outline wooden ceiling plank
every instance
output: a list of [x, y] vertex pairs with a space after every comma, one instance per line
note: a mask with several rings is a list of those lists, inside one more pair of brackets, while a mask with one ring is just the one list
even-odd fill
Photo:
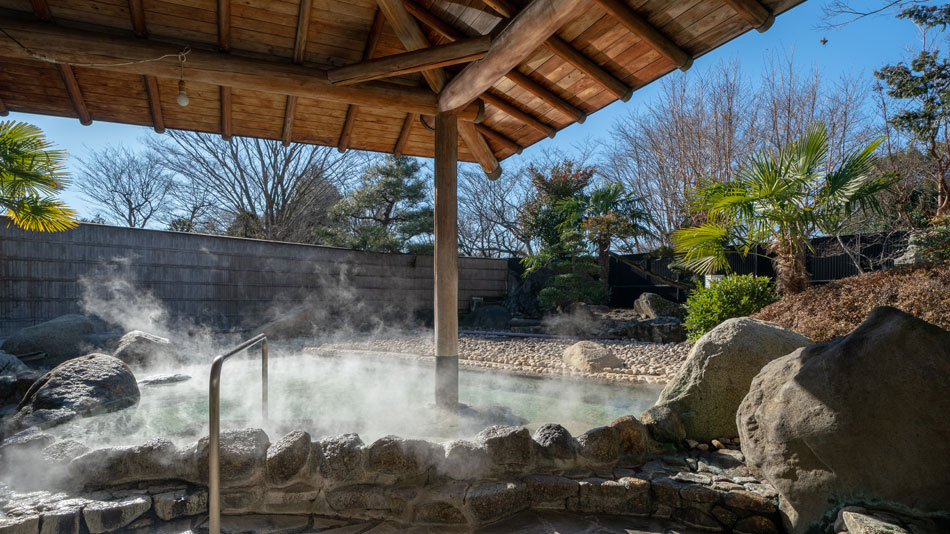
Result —
[[554, 138], [556, 134], [557, 129], [543, 122], [537, 118], [489, 91], [486, 91], [481, 97], [487, 104], [491, 105], [506, 114], [539, 131], [543, 133], [550, 138]]
[[130, 20], [133, 30], [137, 37], [147, 37], [147, 28], [143, 0], [128, 0]]
[[439, 101], [440, 111], [451, 111], [467, 105], [523, 61], [570, 19], [575, 16], [578, 9], [585, 6], [588, 0], [533, 0], [530, 4], [513, 18], [510, 23], [493, 40], [491, 48], [484, 58], [468, 66], [445, 87], [440, 93]]
[[483, 124], [476, 124], [476, 130], [489, 139], [491, 139], [505, 146], [516, 153], [521, 154], [524, 148], [519, 144], [497, 131]]
[[484, 4], [486, 4], [504, 18], [512, 18], [518, 13], [518, 7], [514, 5], [506, 0], [482, 0]]
[[143, 76], [148, 100], [148, 104], [150, 111], [154, 130], [158, 133], [164, 133], [165, 129], [165, 123], [162, 111], [160, 93], [157, 79], [153, 76]]
[[83, 96], [74, 72], [71, 66], [67, 64], [56, 64], [70, 99], [82, 125], [91, 125], [92, 119]]
[[217, 0], [217, 18], [218, 40], [218, 47], [220, 51], [226, 52], [230, 50], [231, 38], [231, 9], [230, 0]]
[[393, 154], [398, 157], [405, 154], [407, 144], [409, 140], [412, 128], [415, 122], [419, 119], [419, 115], [414, 113], [409, 113], [406, 117], [401, 128], [399, 136], [393, 148]]
[[[386, 20], [381, 9], [377, 7], [374, 12], [374, 16], [366, 42], [362, 54], [362, 59], [364, 62], [372, 59], [375, 54], [381, 38]], [[359, 110], [359, 106], [349, 105], [347, 108], [346, 115], [342, 129], [337, 144], [338, 151], [343, 152], [349, 148], [352, 129], [355, 123]]]
[[490, 36], [461, 40], [448, 44], [436, 46], [365, 61], [330, 70], [327, 73], [329, 81], [334, 84], [345, 85], [406, 74], [446, 66], [473, 61], [483, 56], [490, 46]]
[[739, 16], [760, 33], [768, 30], [774, 22], [774, 16], [769, 9], [764, 6], [757, 0], [724, 0], [728, 5], [734, 9]]
[[[225, 85], [238, 89], [298, 96], [345, 104], [365, 105], [395, 111], [434, 115], [437, 111], [437, 96], [427, 90], [374, 81], [345, 87], [334, 86], [326, 81], [326, 72], [316, 68], [217, 53], [192, 47], [183, 74], [185, 81], [204, 84]], [[155, 62], [156, 57], [180, 53], [180, 45], [163, 43], [150, 39], [140, 39], [58, 26], [52, 24], [0, 15], [0, 24], [7, 32], [34, 52], [46, 55], [64, 63], [95, 63], [100, 70], [177, 79], [181, 75], [178, 61], [173, 58]], [[31, 60], [32, 56], [20, 46], [8, 39], [0, 38], [0, 57]], [[459, 113], [462, 120], [476, 120], [484, 109], [477, 102]]]
[[632, 95], [632, 89], [584, 54], [556, 35], [545, 41], [544, 45], [562, 59], [570, 64], [612, 93], [618, 98], [625, 102], [629, 100]]
[[622, 0], [595, 0], [601, 8], [626, 27], [629, 31], [637, 36], [671, 61], [676, 67], [685, 72], [693, 64], [693, 59], [678, 45], [657, 29]]
[[232, 92], [231, 87], [225, 86], [220, 86], [220, 119], [221, 135], [224, 140], [230, 140], [233, 134], [232, 109]]
[[404, 0], [403, 4], [407, 11], [421, 22], [445, 38], [454, 41], [466, 38], [465, 34], [440, 18], [428, 10], [412, 0]]

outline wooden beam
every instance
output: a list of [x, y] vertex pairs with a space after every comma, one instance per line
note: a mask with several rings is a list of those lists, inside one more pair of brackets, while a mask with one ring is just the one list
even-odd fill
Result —
[[297, 25], [295, 37], [294, 56], [294, 63], [301, 64], [304, 62], [312, 9], [312, 0], [301, 0], [299, 7]]
[[351, 105], [348, 106], [343, 128], [337, 146], [339, 152], [344, 152], [348, 149], [353, 126], [354, 126], [359, 107]]
[[1, 97], [0, 100], [0, 117], [4, 117], [9, 115], [9, 110], [8, 110]]
[[134, 33], [139, 37], [147, 37], [147, 30], [143, 0], [129, 0], [129, 10], [131, 23]]
[[231, 33], [231, 9], [230, 0], [218, 0], [217, 5], [218, 49], [225, 52], [230, 51]]
[[512, 18], [519, 12], [518, 7], [514, 5], [506, 0], [483, 0], [483, 2], [504, 18]]
[[67, 92], [82, 125], [89, 125], [93, 122], [87, 107], [74, 72], [71, 66], [63, 64], [56, 64], [60, 73]]
[[725, 0], [727, 4], [735, 10], [739, 16], [745, 20], [751, 26], [761, 33], [766, 31], [771, 27], [774, 22], [774, 16], [771, 11], [756, 0]]
[[233, 134], [232, 113], [232, 94], [231, 87], [225, 86], [220, 86], [220, 111], [221, 133], [223, 140], [230, 140]]
[[[249, 58], [234, 54], [225, 55], [192, 46], [183, 75], [185, 81], [228, 86], [233, 88], [318, 99], [330, 102], [371, 106], [386, 110], [434, 115], [437, 111], [437, 96], [427, 90], [377, 81], [343, 87], [329, 84], [324, 71], [313, 67]], [[62, 27], [52, 24], [0, 15], [0, 24], [6, 32], [33, 52], [63, 63], [94, 64], [101, 70], [176, 79], [181, 75], [176, 55], [181, 51], [181, 45], [162, 43], [153, 39], [142, 39]], [[0, 56], [30, 60], [35, 59], [31, 53], [4, 36], [0, 36]], [[459, 114], [461, 120], [478, 120], [484, 109], [479, 102], [468, 107]], [[171, 55], [160, 62], [154, 58]]]
[[505, 146], [519, 155], [523, 152], [523, 147], [506, 136], [483, 124], [475, 125], [477, 131], [485, 137]]
[[567, 116], [572, 120], [580, 123], [584, 123], [586, 119], [586, 113], [560, 97], [526, 75], [517, 70], [513, 70], [504, 75], [510, 80]]
[[502, 169], [496, 157], [482, 135], [476, 128], [474, 123], [466, 121], [459, 121], [458, 126], [458, 131], [459, 135], [481, 167], [486, 176], [491, 180], [497, 180], [501, 175]]
[[584, 7], [590, 0], [533, 0], [528, 6], [512, 19], [510, 23], [493, 41], [491, 48], [484, 58], [468, 66], [446, 86], [440, 94], [439, 105], [441, 111], [449, 111], [461, 108], [470, 103], [524, 60], [577, 13], [578, 9]]
[[419, 114], [411, 113], [406, 116], [398, 138], [394, 146], [393, 153], [396, 156], [403, 155], [410, 136], [411, 130], [415, 122], [419, 119]]
[[572, 46], [557, 35], [554, 35], [543, 44], [562, 59], [570, 64], [606, 89], [624, 102], [628, 101], [632, 95], [633, 90], [620, 80], [608, 72], [602, 67]]
[[[362, 56], [363, 61], [369, 61], [374, 55], [384, 28], [385, 20], [381, 10], [377, 7], [363, 51]], [[354, 105], [348, 105], [344, 123], [337, 145], [338, 151], [344, 152], [348, 149], [352, 130], [359, 111], [359, 107]]]
[[49, 21], [52, 19], [50, 10], [48, 4], [46, 0], [31, 0], [31, 3], [34, 14], [40, 19], [45, 21]]
[[513, 104], [509, 103], [502, 98], [493, 94], [489, 91], [482, 94], [481, 98], [488, 104], [498, 109], [504, 113], [543, 133], [550, 138], [554, 138], [557, 131], [554, 127], [544, 123], [532, 115], [523, 111]]
[[292, 141], [293, 122], [294, 120], [298, 97], [294, 96], [288, 96], [286, 104], [281, 139], [283, 146], [289, 146]]
[[627, 29], [668, 59], [682, 71], [688, 71], [694, 60], [681, 48], [635, 11], [624, 0], [595, 0], [601, 8], [624, 25]]
[[434, 320], [436, 369], [435, 390], [435, 400], [438, 407], [454, 413], [458, 411], [458, 239], [457, 196], [458, 136], [460, 132], [456, 116], [439, 112], [436, 116], [434, 173], [435, 188], [434, 195]]
[[421, 22], [435, 31], [445, 38], [454, 41], [466, 38], [466, 35], [428, 10], [412, 0], [403, 0], [404, 7], [407, 11]]
[[165, 125], [161, 105], [161, 101], [159, 88], [156, 77], [150, 76], [143, 76], [151, 116], [154, 130], [158, 133], [164, 133], [165, 129]]
[[426, 48], [400, 54], [395, 54], [334, 69], [327, 71], [328, 78], [331, 83], [343, 85], [390, 77], [473, 61], [482, 57], [490, 46], [490, 37], [485, 36], [479, 38], [467, 39], [448, 44]]

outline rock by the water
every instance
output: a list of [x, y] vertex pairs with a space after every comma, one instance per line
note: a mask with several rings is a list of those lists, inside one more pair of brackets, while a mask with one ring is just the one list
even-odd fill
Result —
[[113, 356], [129, 364], [165, 364], [177, 361], [179, 357], [168, 339], [137, 330], [133, 330], [122, 336], [115, 351]]
[[190, 375], [180, 374], [160, 374], [158, 375], [153, 375], [138, 381], [138, 384], [144, 386], [157, 386], [178, 383], [190, 380], [192, 378]]
[[687, 340], [687, 336], [685, 328], [681, 320], [675, 317], [669, 316], [662, 316], [647, 320], [634, 323], [628, 326], [626, 332], [630, 338], [641, 341], [657, 343], [679, 343]]
[[24, 428], [35, 425], [45, 427], [61, 423], [78, 416], [82, 417], [117, 411], [137, 404], [141, 395], [134, 376], [126, 364], [111, 356], [100, 354], [91, 354], [64, 362], [43, 376], [33, 384], [20, 403], [11, 423], [14, 428]]
[[568, 430], [559, 424], [549, 423], [540, 426], [533, 435], [533, 439], [537, 445], [538, 458], [540, 462], [548, 464], [556, 465], [560, 462], [565, 462], [573, 460], [577, 453], [574, 439]]
[[634, 302], [634, 311], [648, 320], [659, 317], [675, 317], [679, 319], [685, 319], [686, 313], [685, 307], [678, 303], [669, 300], [655, 293], [645, 292], [640, 295]]
[[563, 361], [572, 367], [584, 372], [600, 372], [608, 368], [622, 368], [624, 364], [622, 360], [615, 356], [611, 350], [607, 347], [591, 341], [581, 341], [570, 346], [564, 350], [562, 357]]
[[533, 459], [534, 445], [528, 430], [522, 427], [496, 425], [485, 429], [475, 436], [475, 443], [484, 447], [491, 462], [495, 465], [503, 469], [516, 471], [527, 467]]
[[831, 522], [829, 506], [879, 502], [923, 512], [946, 512], [950, 503], [950, 455], [946, 454], [950, 435], [950, 396], [946, 391], [950, 380], [950, 333], [894, 308], [878, 306], [852, 333], [834, 340], [805, 347], [766, 365], [753, 381], [751, 389], [739, 407], [737, 418], [742, 450], [751, 468], [779, 491], [781, 511], [791, 533], [803, 533], [818, 521]]
[[656, 441], [665, 442], [678, 443], [684, 440], [686, 436], [685, 430], [682, 423], [677, 415], [666, 406], [654, 406], [640, 414], [640, 421], [647, 429], [651, 437]]
[[685, 429], [686, 437], [702, 442], [708, 442], [716, 438], [737, 436], [736, 412], [754, 377], [768, 362], [788, 354], [797, 349], [812, 344], [808, 338], [775, 324], [748, 318], [734, 318], [725, 321], [703, 336], [695, 343], [682, 367], [661, 393], [655, 405], [669, 407], [679, 418]]
[[645, 425], [631, 415], [627, 415], [617, 419], [609, 424], [617, 430], [620, 438], [620, 457], [627, 462], [635, 464], [640, 464], [650, 449], [650, 443], [649, 432]]
[[508, 328], [511, 317], [509, 310], [503, 306], [497, 305], [482, 305], [477, 308], [467, 317], [466, 322], [468, 326], [479, 329], [492, 330], [503, 330]]
[[47, 354], [50, 361], [56, 363], [83, 355], [89, 347], [89, 343], [86, 338], [94, 332], [94, 325], [88, 318], [77, 314], [70, 314], [61, 316], [49, 321], [19, 330], [4, 341], [0, 349], [15, 355], [29, 354], [35, 352], [42, 352]]
[[24, 371], [29, 371], [30, 368], [14, 355], [0, 350], [0, 376], [5, 375], [15, 375]]

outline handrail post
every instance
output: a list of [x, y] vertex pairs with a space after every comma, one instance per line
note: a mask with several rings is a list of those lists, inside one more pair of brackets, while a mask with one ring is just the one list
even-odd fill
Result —
[[208, 486], [209, 522], [209, 534], [220, 534], [220, 375], [225, 360], [250, 348], [259, 342], [261, 343], [262, 377], [262, 419], [265, 425], [268, 421], [268, 355], [267, 340], [265, 334], [261, 334], [244, 342], [226, 353], [220, 355], [214, 359], [211, 368], [209, 384], [209, 448], [208, 452], [209, 470]]

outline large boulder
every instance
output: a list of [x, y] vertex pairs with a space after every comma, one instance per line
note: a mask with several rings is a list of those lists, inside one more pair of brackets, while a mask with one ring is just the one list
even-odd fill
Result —
[[600, 372], [607, 368], [622, 368], [625, 364], [607, 347], [591, 341], [580, 341], [565, 349], [562, 356], [562, 360], [568, 365], [583, 372]]
[[10, 375], [14, 376], [21, 372], [29, 371], [29, 367], [25, 364], [17, 357], [4, 351], [0, 351], [0, 376]]
[[31, 386], [19, 404], [11, 422], [13, 429], [33, 426], [47, 427], [64, 422], [78, 416], [87, 416], [116, 411], [135, 405], [139, 401], [140, 393], [135, 377], [126, 364], [114, 357], [101, 354], [90, 354], [63, 363], [44, 375]]
[[678, 303], [674, 302], [654, 293], [646, 292], [640, 295], [634, 303], [634, 310], [637, 314], [642, 316], [647, 319], [653, 319], [659, 317], [675, 317], [679, 319], [685, 319], [686, 313], [685, 307]]
[[42, 352], [48, 355], [49, 361], [57, 363], [83, 355], [90, 345], [86, 337], [94, 333], [93, 323], [86, 317], [76, 314], [70, 314], [58, 317], [52, 320], [19, 330], [4, 341], [0, 349], [15, 355], [20, 355], [38, 352]]
[[925, 512], [947, 512], [950, 508], [950, 455], [946, 454], [950, 436], [950, 333], [894, 308], [878, 306], [852, 333], [831, 341], [805, 347], [766, 365], [754, 380], [738, 411], [737, 418], [743, 452], [751, 468], [780, 491], [780, 508], [791, 533], [803, 533], [817, 522], [834, 522], [834, 508], [853, 503], [876, 503]]
[[656, 343], [679, 343], [687, 340], [687, 333], [685, 327], [680, 319], [670, 316], [660, 316], [649, 320], [634, 322], [626, 327], [626, 335], [635, 340]]
[[753, 378], [767, 363], [812, 343], [808, 338], [772, 323], [748, 318], [734, 318], [724, 322], [700, 338], [692, 348], [685, 363], [660, 394], [656, 405], [669, 407], [682, 421], [687, 438], [707, 442], [717, 438], [737, 436], [736, 411], [748, 391]]
[[122, 336], [115, 351], [112, 355], [128, 364], [151, 365], [159, 365], [173, 363], [179, 360], [177, 353], [168, 339], [137, 330], [133, 330]]

